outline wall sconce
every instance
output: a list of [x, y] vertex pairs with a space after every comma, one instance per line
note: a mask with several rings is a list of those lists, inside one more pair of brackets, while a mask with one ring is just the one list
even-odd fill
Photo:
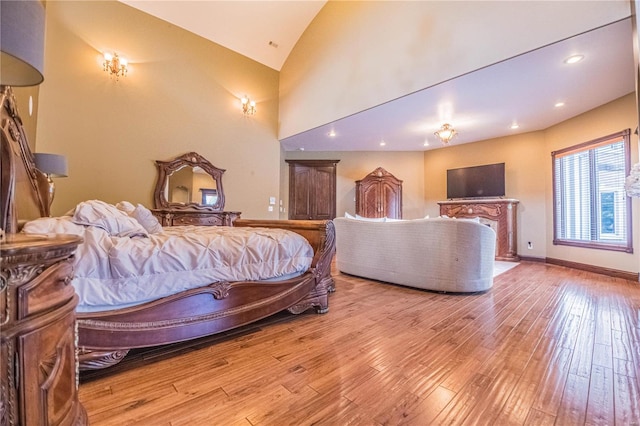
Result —
[[116, 52], [112, 55], [108, 53], [104, 53], [104, 57], [103, 70], [109, 72], [109, 75], [115, 75], [117, 81], [120, 75], [126, 76], [127, 72], [128, 61], [124, 58], [120, 58]]
[[433, 134], [435, 135], [442, 140], [443, 144], [447, 145], [457, 134], [457, 132], [450, 124], [444, 123], [440, 129]]
[[241, 102], [243, 113], [246, 115], [251, 115], [255, 114], [256, 110], [256, 102], [252, 100], [246, 96], [245, 96], [241, 98]]
[[49, 213], [55, 194], [55, 185], [51, 177], [67, 177], [68, 173], [67, 160], [65, 156], [57, 154], [41, 153], [34, 153], [34, 156], [36, 168], [46, 175], [49, 184], [48, 193]]

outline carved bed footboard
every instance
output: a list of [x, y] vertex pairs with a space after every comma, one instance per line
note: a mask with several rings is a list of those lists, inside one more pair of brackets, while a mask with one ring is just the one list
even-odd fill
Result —
[[286, 229], [297, 233], [306, 238], [314, 249], [314, 258], [311, 267], [316, 269], [320, 276], [321, 285], [329, 292], [335, 291], [335, 286], [333, 278], [331, 276], [331, 263], [335, 253], [335, 230], [333, 222], [329, 220], [260, 220], [238, 219], [234, 222], [234, 227], [254, 227], [277, 228]]
[[318, 314], [328, 312], [328, 293], [335, 288], [330, 273], [331, 261], [335, 251], [335, 233], [332, 221], [268, 221], [238, 220], [234, 226], [265, 227], [277, 227], [292, 230], [307, 238], [314, 249], [314, 258], [310, 269], [301, 276], [284, 281], [251, 281], [215, 283], [133, 307], [110, 311], [77, 314], [80, 369], [85, 370], [104, 368], [119, 363], [130, 349], [180, 342], [222, 332], [251, 323], [284, 310], [297, 314], [313, 307]]

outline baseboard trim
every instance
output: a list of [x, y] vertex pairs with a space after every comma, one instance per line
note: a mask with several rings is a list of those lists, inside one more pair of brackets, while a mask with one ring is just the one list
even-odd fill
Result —
[[547, 263], [571, 268], [596, 273], [613, 277], [626, 279], [631, 281], [640, 282], [640, 274], [636, 273], [591, 265], [547, 257], [546, 259], [536, 258], [522, 258], [523, 260], [536, 261], [543, 261]]
[[520, 256], [520, 260], [525, 261], [533, 262], [546, 263], [546, 258], [527, 256]]

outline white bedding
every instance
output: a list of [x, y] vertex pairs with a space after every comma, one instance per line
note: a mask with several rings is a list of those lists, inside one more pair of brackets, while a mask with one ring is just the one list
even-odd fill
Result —
[[[60, 233], [77, 234], [85, 240], [77, 249], [74, 264], [74, 278], [72, 283], [80, 299], [77, 312], [87, 312], [107, 310], [138, 304], [215, 282], [276, 279], [299, 275], [310, 267], [313, 256], [313, 250], [306, 239], [295, 233], [281, 229], [221, 227], [217, 226], [190, 226], [168, 227], [159, 232], [146, 234], [134, 234], [127, 232], [127, 236], [112, 235], [104, 226], [74, 223], [76, 215], [53, 218], [42, 218], [26, 223], [22, 232], [39, 234]], [[122, 227], [116, 227], [121, 234]]]

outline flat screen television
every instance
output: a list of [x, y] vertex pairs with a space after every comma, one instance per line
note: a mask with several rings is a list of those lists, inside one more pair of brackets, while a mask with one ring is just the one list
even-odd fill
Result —
[[447, 170], [447, 199], [464, 198], [477, 198], [500, 197], [505, 196], [505, 163], [492, 164], [461, 168]]

